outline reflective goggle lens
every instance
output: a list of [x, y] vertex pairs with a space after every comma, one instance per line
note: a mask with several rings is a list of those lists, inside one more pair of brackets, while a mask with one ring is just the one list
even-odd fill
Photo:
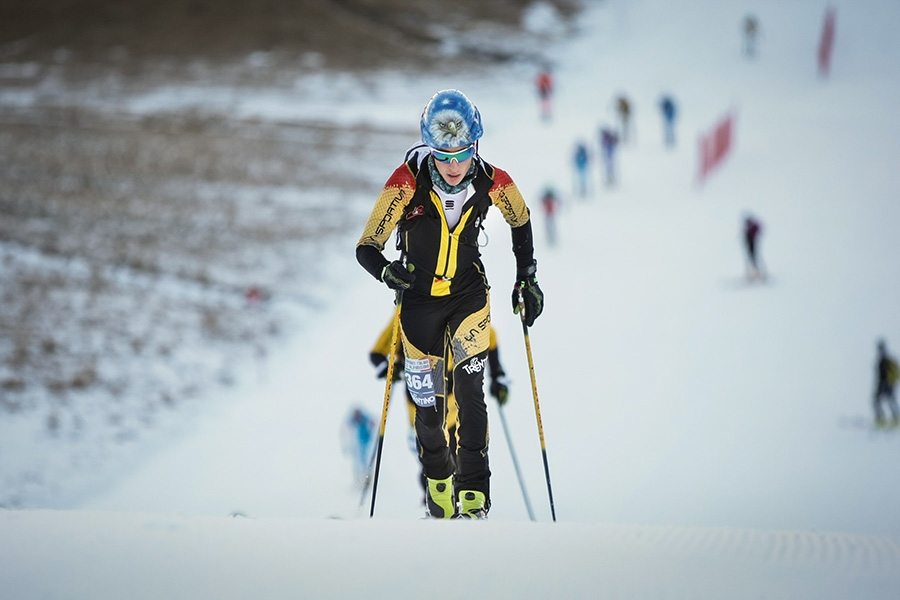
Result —
[[450, 163], [454, 161], [462, 162], [472, 157], [475, 153], [475, 145], [473, 144], [463, 149], [455, 152], [448, 152], [436, 149], [431, 149], [431, 152], [435, 160], [446, 163]]

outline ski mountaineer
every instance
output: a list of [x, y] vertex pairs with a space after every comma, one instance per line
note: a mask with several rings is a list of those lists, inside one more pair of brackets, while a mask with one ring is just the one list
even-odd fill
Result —
[[762, 232], [762, 223], [755, 217], [746, 212], [744, 216], [743, 236], [748, 264], [747, 277], [748, 281], [761, 280], [765, 280], [766, 276], [764, 272], [759, 266], [758, 245], [758, 239]]
[[361, 407], [354, 407], [345, 420], [341, 433], [342, 446], [344, 453], [350, 456], [353, 463], [354, 481], [359, 485], [363, 485], [368, 477], [369, 461], [372, 451], [376, 428], [375, 420]]
[[579, 196], [584, 197], [588, 196], [589, 186], [589, 170], [590, 155], [585, 141], [579, 141], [576, 145], [574, 156], [574, 163], [576, 171], [576, 185]]
[[890, 409], [892, 417], [890, 426], [897, 427], [900, 423], [900, 412], [894, 390], [896, 384], [900, 376], [900, 369], [896, 360], [888, 354], [884, 340], [879, 340], [877, 346], [876, 377], [876, 388], [874, 393], [873, 402], [875, 414], [876, 426], [883, 426], [887, 425], [881, 403], [885, 402]]
[[628, 142], [631, 136], [631, 126], [632, 106], [630, 101], [626, 95], [619, 95], [615, 101], [616, 111], [618, 114], [621, 126], [621, 140], [623, 143]]
[[541, 118], [546, 121], [551, 119], [552, 113], [552, 106], [553, 78], [549, 65], [540, 71], [536, 79], [536, 85], [540, 102]]
[[557, 241], [557, 236], [556, 217], [560, 205], [560, 201], [555, 192], [552, 186], [548, 186], [543, 193], [541, 200], [547, 238], [549, 247], [555, 246]]
[[[530, 327], [543, 310], [544, 298], [537, 281], [529, 210], [517, 186], [506, 172], [484, 161], [478, 153], [478, 142], [483, 133], [482, 117], [472, 102], [459, 90], [443, 90], [431, 97], [420, 118], [422, 141], [408, 150], [404, 161], [387, 181], [372, 210], [356, 248], [357, 260], [373, 277], [397, 292], [401, 337], [406, 358], [403, 371], [416, 407], [415, 425], [420, 462], [427, 478], [426, 502], [431, 516], [438, 518], [485, 518], [490, 510], [490, 472], [488, 456], [488, 421], [483, 385], [490, 335], [490, 299], [488, 282], [480, 256], [479, 236], [488, 208], [496, 205], [511, 228], [517, 274], [512, 293], [513, 311], [518, 314], [520, 302], [525, 309], [521, 319]], [[458, 447], [455, 465], [445, 432], [447, 413], [445, 366], [450, 364], [458, 410]], [[400, 259], [389, 261], [382, 253], [395, 228]]]
[[[490, 379], [489, 389], [491, 396], [495, 398], [500, 406], [506, 405], [509, 395], [508, 381], [499, 359], [499, 352], [495, 328], [491, 326], [488, 353], [488, 368]], [[370, 352], [370, 360], [376, 370], [376, 377], [381, 379], [387, 376], [393, 323], [389, 322], [376, 341]], [[458, 442], [456, 435], [458, 409], [452, 387], [452, 378], [448, 377], [447, 410], [446, 428], [451, 453], [455, 460]], [[418, 456], [420, 450], [415, 437], [415, 422], [416, 406], [408, 387], [404, 387], [412, 437], [410, 446]], [[395, 351], [395, 364], [393, 375], [395, 381], [399, 381], [403, 373], [405, 358], [399, 339]], [[427, 488], [424, 471], [420, 471], [419, 480], [424, 492]], [[452, 373], [452, 365], [448, 365], [448, 371]]]
[[663, 117], [664, 139], [666, 147], [673, 147], [675, 144], [675, 134], [674, 125], [677, 111], [674, 99], [669, 95], [664, 95], [660, 100], [659, 106]]
[[602, 126], [599, 133], [603, 164], [605, 168], [605, 181], [608, 187], [615, 184], [615, 174], [616, 170], [615, 165], [615, 158], [616, 150], [619, 144], [619, 137], [615, 130], [607, 126]]

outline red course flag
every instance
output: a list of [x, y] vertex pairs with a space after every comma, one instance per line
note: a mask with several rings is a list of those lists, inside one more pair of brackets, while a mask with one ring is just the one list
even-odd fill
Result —
[[836, 17], [834, 8], [828, 7], [826, 13], [818, 50], [818, 68], [820, 76], [827, 77], [829, 73], [831, 58], [835, 35], [835, 23]]
[[709, 134], [701, 136], [699, 147], [700, 157], [699, 178], [701, 182], [705, 180], [709, 173], [722, 162], [729, 152], [732, 144], [734, 119], [732, 113], [720, 120]]

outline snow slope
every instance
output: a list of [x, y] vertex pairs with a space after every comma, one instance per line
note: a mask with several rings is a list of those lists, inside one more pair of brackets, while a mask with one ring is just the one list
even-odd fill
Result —
[[451, 598], [466, 594], [495, 598], [852, 598], [895, 598], [900, 550], [882, 538], [836, 534], [725, 529], [640, 526], [566, 522], [524, 524], [494, 519], [484, 523], [383, 519], [348, 521], [305, 519], [254, 519], [202, 516], [189, 517], [135, 513], [29, 511], [0, 514], [2, 531], [23, 543], [0, 546], [0, 578], [6, 598], [244, 599], [249, 598]]
[[[414, 121], [431, 92], [459, 86], [479, 105], [487, 126], [481, 154], [513, 175], [534, 210], [540, 278], [548, 307], [531, 334], [558, 523], [552, 525], [520, 326], [506, 305], [514, 271], [507, 228], [498, 214], [489, 219], [485, 260], [495, 293], [493, 318], [514, 395], [505, 410], [538, 524], [528, 518], [493, 403], [493, 506], [489, 522], [459, 526], [419, 521], [421, 506], [402, 402], [395, 401], [389, 414], [375, 520], [365, 517], [337, 432], [354, 403], [379, 414], [384, 390], [366, 361], [369, 348], [391, 314], [391, 294], [356, 266], [349, 236], [345, 254], [328, 258], [335, 301], [270, 362], [264, 382], [239, 388], [194, 432], [170, 443], [119, 482], [67, 511], [0, 512], [0, 539], [20, 541], [1, 545], [0, 586], [35, 597], [183, 597], [212, 596], [411, 597], [434, 589], [432, 559], [417, 561], [422, 552], [459, 559], [437, 597], [457, 595], [458, 582], [474, 577], [479, 595], [525, 598], [554, 592], [573, 597], [895, 597], [900, 585], [900, 483], [892, 476], [900, 433], [870, 430], [875, 341], [883, 336], [896, 353], [900, 347], [897, 271], [900, 173], [900, 46], [893, 29], [900, 20], [900, 5], [888, 0], [838, 3], [835, 60], [828, 81], [817, 78], [814, 58], [825, 7], [821, 2], [611, 1], [589, 5], [579, 36], [554, 50], [558, 88], [554, 121], [539, 122], [530, 69], [520, 65], [492, 80], [388, 77], [367, 100], [332, 105], [336, 122], [379, 117], [391, 123]], [[537, 197], [546, 184], [570, 192], [572, 144], [581, 137], [595, 144], [597, 125], [614, 121], [612, 98], [622, 91], [634, 100], [636, 137], [620, 152], [620, 184], [583, 200], [567, 194], [558, 247], [547, 247]], [[703, 186], [696, 182], [696, 138], [729, 109], [737, 115], [736, 148]], [[758, 214], [766, 225], [760, 250], [772, 277], [768, 285], [745, 285], [738, 231], [745, 210]], [[656, 102], [664, 91], [679, 101], [678, 147], [665, 149]], [[756, 61], [740, 56], [740, 22], [748, 8], [760, 18], [763, 36]], [[99, 584], [81, 571], [104, 563], [112, 578]], [[363, 221], [373, 199], [348, 199]], [[252, 97], [240, 109], [254, 113]]]

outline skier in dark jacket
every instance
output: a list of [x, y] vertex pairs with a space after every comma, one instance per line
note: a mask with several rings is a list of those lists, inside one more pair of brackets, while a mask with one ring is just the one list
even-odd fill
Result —
[[890, 408], [892, 416], [891, 425], [896, 427], [900, 422], [900, 415], [894, 389], [900, 373], [896, 359], [888, 354], [884, 340], [879, 340], [877, 348], [878, 352], [876, 367], [876, 387], [873, 400], [876, 424], [882, 426], [886, 424], [885, 418], [881, 403], [886, 402]]
[[747, 14], [744, 19], [742, 28], [743, 34], [743, 52], [746, 57], [753, 59], [756, 55], [757, 39], [759, 35], [759, 22], [756, 16], [752, 14]]
[[602, 160], [604, 168], [605, 178], [605, 182], [607, 186], [614, 186], [616, 179], [616, 171], [615, 160], [616, 150], [619, 144], [619, 137], [615, 130], [610, 127], [603, 126], [600, 130], [599, 134]]
[[763, 270], [759, 267], [758, 246], [758, 239], [762, 231], [762, 225], [756, 218], [748, 214], [744, 216], [743, 235], [744, 242], [747, 255], [748, 265], [747, 279], [750, 281], [759, 280], [764, 280], [766, 276]]
[[[488, 352], [491, 316], [488, 280], [481, 260], [478, 240], [483, 219], [492, 205], [498, 208], [510, 227], [517, 268], [512, 308], [530, 327], [543, 310], [544, 296], [537, 283], [529, 209], [516, 185], [507, 173], [483, 160], [478, 153], [478, 142], [483, 132], [480, 112], [459, 90], [444, 90], [434, 95], [424, 109], [420, 123], [423, 143], [408, 150], [404, 163], [390, 176], [370, 215], [356, 249], [357, 260], [371, 275], [398, 293], [407, 386], [417, 406], [415, 428], [420, 449], [419, 458], [427, 478], [426, 501], [431, 515], [438, 518], [484, 518], [490, 507], [490, 472], [488, 458], [488, 426], [483, 384]], [[445, 366], [453, 364], [452, 378], [459, 411], [457, 463], [452, 459], [444, 426], [447, 412]], [[390, 262], [382, 252], [397, 228], [400, 259]]]

